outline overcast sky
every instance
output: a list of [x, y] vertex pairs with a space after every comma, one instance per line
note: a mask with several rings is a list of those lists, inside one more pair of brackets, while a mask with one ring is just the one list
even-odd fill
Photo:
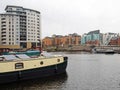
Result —
[[22, 6], [25, 8], [33, 9], [41, 12], [41, 23], [42, 37], [49, 36], [54, 35], [52, 34], [62, 35], [66, 35], [74, 33], [79, 33], [77, 34], [81, 35], [85, 33], [88, 33], [89, 31], [98, 30], [98, 29], [103, 33], [111, 32], [120, 33], [120, 0], [0, 0], [0, 13], [6, 12], [4, 10], [4, 9], [6, 6], [7, 5], [11, 5]]

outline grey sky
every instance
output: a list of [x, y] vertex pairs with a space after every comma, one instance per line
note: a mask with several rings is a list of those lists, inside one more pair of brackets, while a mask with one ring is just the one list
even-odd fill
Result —
[[37, 10], [41, 12], [41, 19], [42, 37], [49, 36], [54, 35], [52, 34], [65, 35], [72, 33], [77, 33], [81, 35], [90, 31], [99, 29], [102, 33], [111, 32], [120, 33], [120, 0], [0, 0], [0, 13], [3, 13], [6, 6], [6, 5], [10, 5], [23, 6], [23, 7], [32, 9]]

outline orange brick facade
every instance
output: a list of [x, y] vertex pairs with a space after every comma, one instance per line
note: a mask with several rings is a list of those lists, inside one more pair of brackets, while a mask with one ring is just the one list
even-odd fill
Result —
[[120, 47], [120, 36], [118, 39], [118, 44]]
[[53, 44], [53, 39], [49, 37], [47, 37], [42, 40], [43, 44], [43, 45], [48, 46], [52, 46]]
[[92, 45], [99, 46], [100, 44], [99, 40], [96, 40], [92, 41], [87, 41], [86, 44], [88, 45]]
[[74, 36], [70, 35], [72, 36], [61, 36], [51, 37], [47, 37], [42, 40], [43, 42], [43, 46], [58, 46], [62, 45], [60, 46], [69, 45], [80, 45], [81, 36]]
[[120, 37], [115, 39], [110, 40], [109, 45], [115, 45], [120, 46]]

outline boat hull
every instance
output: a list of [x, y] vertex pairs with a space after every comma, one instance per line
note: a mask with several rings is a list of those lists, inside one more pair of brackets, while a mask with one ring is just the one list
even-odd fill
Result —
[[92, 50], [94, 53], [105, 54], [114, 54], [115, 52], [116, 51], [109, 49], [111, 50], [107, 49], [109, 50], [105, 49], [94, 49]]
[[108, 52], [110, 51], [106, 52], [108, 51], [104, 52], [100, 51], [96, 51], [96, 53], [103, 54], [101, 53], [106, 54], [114, 54], [115, 52], [114, 51]]
[[27, 70], [17, 71], [12, 72], [0, 73], [0, 84], [13, 82], [18, 81], [26, 80], [30, 79], [39, 78], [50, 76], [60, 74], [65, 72], [66, 71], [67, 63], [67, 58], [64, 58], [64, 62], [59, 64], [52, 65], [44, 67], [36, 68]]

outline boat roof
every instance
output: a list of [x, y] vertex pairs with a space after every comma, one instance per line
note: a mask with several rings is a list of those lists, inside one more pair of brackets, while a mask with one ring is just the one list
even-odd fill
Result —
[[21, 59], [30, 59], [30, 57], [25, 54], [18, 54], [15, 56]]
[[14, 55], [1, 55], [7, 60], [17, 60], [18, 58]]
[[15, 60], [26, 59], [30, 59], [30, 57], [25, 54], [20, 54], [16, 55], [4, 55], [0, 56], [0, 58], [6, 58], [4, 59], [9, 61], [10, 60]]

